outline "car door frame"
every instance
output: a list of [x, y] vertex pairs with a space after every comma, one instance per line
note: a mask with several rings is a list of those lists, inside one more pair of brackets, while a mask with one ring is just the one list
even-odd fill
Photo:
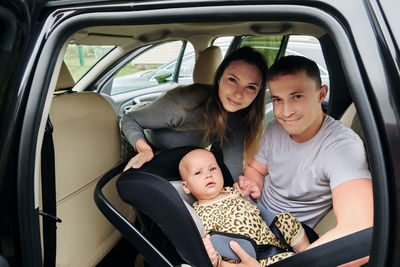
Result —
[[[379, 130], [376, 125], [383, 123], [386, 127], [390, 127], [390, 123], [367, 108], [373, 104], [363, 106], [362, 101], [378, 100], [380, 104], [386, 104], [385, 99], [372, 95], [374, 85], [379, 84], [379, 79], [375, 77], [371, 80], [370, 70], [365, 70], [362, 63], [366, 60], [374, 59], [378, 60], [377, 69], [387, 75], [385, 67], [381, 60], [376, 56], [380, 54], [376, 48], [371, 56], [359, 52], [359, 43], [354, 41], [353, 32], [344, 24], [338, 25], [343, 19], [340, 15], [341, 11], [346, 13], [347, 3], [338, 3], [336, 9], [321, 0], [306, 6], [286, 6], [285, 12], [280, 5], [271, 5], [269, 10], [257, 10], [255, 5], [245, 11], [258, 15], [271, 15], [271, 19], [280, 19], [289, 15], [296, 15], [299, 9], [326, 27], [338, 40], [338, 35], [347, 38], [342, 42], [337, 44], [346, 73], [355, 73], [352, 68], [356, 67], [358, 71], [354, 76], [345, 75], [352, 88], [361, 88], [366, 90], [352, 91], [353, 97], [356, 103], [357, 109], [361, 111], [360, 119], [363, 124], [364, 132], [368, 132], [367, 139], [375, 141], [367, 144], [368, 152], [372, 157], [371, 166], [375, 174], [374, 188], [379, 192], [389, 192], [386, 196], [374, 196], [375, 202], [375, 217], [376, 229], [374, 229], [372, 251], [375, 256], [371, 258], [371, 266], [385, 265], [389, 260], [390, 247], [394, 239], [390, 237], [387, 229], [396, 229], [390, 219], [397, 218], [388, 211], [397, 208], [397, 203], [389, 203], [387, 198], [394, 195], [392, 191], [388, 191], [389, 185], [395, 178], [393, 174], [387, 171], [392, 171], [392, 165], [388, 166], [391, 162], [384, 161], [391, 156], [379, 148], [388, 147], [382, 137], [390, 129]], [[23, 201], [19, 203], [20, 207], [25, 207], [19, 214], [20, 224], [37, 223], [37, 215], [28, 211], [34, 211], [30, 205], [34, 202], [33, 190], [35, 166], [35, 157], [37, 133], [40, 126], [40, 121], [39, 117], [42, 112], [46, 96], [42, 88], [49, 88], [52, 71], [56, 63], [56, 59], [47, 59], [41, 54], [35, 65], [46, 66], [41, 70], [32, 71], [33, 67], [27, 70], [32, 72], [28, 75], [31, 79], [34, 74], [32, 84], [29, 88], [31, 96], [27, 101], [27, 114], [23, 114], [23, 120], [18, 163], [26, 163], [24, 167], [20, 166], [16, 177], [20, 183], [19, 187], [27, 186], [27, 196], [20, 196]], [[48, 31], [53, 33], [46, 36], [47, 40], [39, 50], [45, 53], [56, 53], [62, 49], [55, 42], [67, 41], [60, 36], [77, 26], [73, 16], [68, 17], [58, 19], [56, 26]], [[210, 7], [203, 9], [193, 10], [192, 16], [200, 18], [202, 12], [213, 12], [220, 15], [226, 14], [225, 12], [238, 13], [237, 6], [224, 7], [224, 13], [221, 9]], [[24, 248], [35, 248], [37, 239], [31, 240], [32, 232], [28, 232], [29, 229], [38, 231], [27, 226], [22, 231], [21, 240], [28, 241]], [[35, 249], [32, 253], [22, 250], [25, 266], [28, 262], [35, 264], [40, 257]], [[161, 19], [169, 18], [161, 6], [156, 12]], [[391, 141], [399, 135], [399, 127], [396, 123], [397, 130], [388, 133]], [[383, 111], [396, 115], [396, 110], [387, 109]], [[389, 81], [385, 87], [394, 88], [395, 84]], [[360, 54], [365, 55], [367, 59], [361, 59]], [[397, 153], [389, 148], [389, 153]], [[320, 7], [319, 11], [312, 7]], [[327, 18], [327, 13], [333, 16]], [[374, 121], [373, 125], [367, 124]], [[383, 258], [378, 260], [378, 255]], [[140, 12], [134, 15], [140, 16]], [[244, 9], [244, 5], [239, 8]], [[89, 16], [85, 19], [93, 18]]]
[[[21, 127], [21, 115], [24, 111], [24, 105], [27, 96], [27, 92], [26, 88], [21, 88], [20, 83], [24, 80], [23, 75], [29, 52], [29, 44], [34, 37], [31, 30], [31, 19], [35, 17], [41, 5], [34, 5], [34, 1], [26, 0], [17, 2], [5, 1], [0, 4], [0, 57], [2, 61], [0, 69], [0, 145], [1, 149], [0, 154], [0, 203], [2, 212], [0, 216], [1, 226], [0, 233], [0, 241], [2, 245], [0, 248], [0, 266], [21, 265], [25, 258], [35, 258], [37, 250], [24, 243], [24, 237], [30, 232], [30, 226], [21, 222], [20, 217], [22, 213], [26, 213], [32, 210], [31, 207], [22, 206], [21, 195], [26, 194], [33, 195], [33, 190], [19, 186], [19, 181], [17, 178], [18, 168], [17, 163], [18, 155], [19, 139]], [[38, 236], [30, 236], [37, 241]], [[27, 251], [28, 246], [32, 253]]]

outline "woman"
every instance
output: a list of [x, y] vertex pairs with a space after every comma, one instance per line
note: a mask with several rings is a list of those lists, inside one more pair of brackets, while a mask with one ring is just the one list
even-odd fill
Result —
[[213, 145], [221, 149], [224, 161], [236, 182], [243, 171], [243, 162], [255, 155], [263, 128], [262, 122], [265, 110], [265, 100], [266, 78], [268, 67], [263, 55], [249, 47], [243, 47], [234, 51], [225, 58], [217, 70], [213, 86], [200, 84], [178, 87], [167, 92], [153, 102], [141, 108], [133, 110], [124, 115], [121, 121], [121, 128], [125, 136], [138, 153], [129, 161], [124, 170], [141, 167], [144, 163], [150, 161], [154, 156], [153, 148], [163, 150], [181, 146], [193, 145], [205, 147]]

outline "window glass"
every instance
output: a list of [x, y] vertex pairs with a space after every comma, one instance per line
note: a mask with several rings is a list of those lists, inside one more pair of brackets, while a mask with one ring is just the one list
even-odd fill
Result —
[[262, 53], [265, 57], [269, 66], [271, 66], [274, 62], [279, 51], [279, 50], [283, 36], [246, 36], [242, 41], [240, 47], [246, 46], [250, 46], [256, 50]]
[[115, 47], [113, 46], [100, 46], [80, 45], [70, 44], [67, 48], [66, 52], [64, 56], [64, 61], [68, 68], [75, 82], [81, 79], [87, 72], [91, 68], [99, 61], [108, 53]]
[[177, 62], [183, 45], [183, 41], [174, 41], [156, 45], [137, 56], [117, 72], [112, 84], [111, 95], [147, 88], [167, 83], [171, 83], [173, 80], [177, 70]]
[[223, 59], [230, 45], [233, 40], [234, 37], [232, 36], [225, 36], [223, 37], [219, 37], [215, 39], [214, 40], [212, 44], [214, 46], [219, 46], [221, 50], [222, 56]]
[[[323, 85], [329, 85], [329, 75], [324, 58], [320, 44], [317, 38], [312, 36], [298, 35], [293, 35], [289, 37], [289, 41], [286, 50], [285, 55], [297, 55], [306, 57], [316, 62], [318, 66], [320, 71], [321, 79]], [[328, 102], [328, 96], [326, 100]]]

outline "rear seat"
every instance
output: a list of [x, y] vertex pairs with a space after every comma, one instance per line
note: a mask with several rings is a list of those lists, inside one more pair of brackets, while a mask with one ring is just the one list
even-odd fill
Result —
[[213, 84], [214, 80], [215, 74], [218, 68], [222, 61], [222, 53], [220, 47], [216, 46], [210, 46], [200, 52], [195, 64], [193, 71], [193, 83]]
[[[55, 153], [56, 193], [57, 216], [62, 219], [62, 223], [57, 224], [57, 251], [56, 266], [94, 266], [111, 250], [121, 237], [120, 233], [110, 224], [98, 209], [94, 202], [93, 195], [95, 186], [100, 177], [113, 167], [121, 162], [120, 137], [117, 117], [113, 108], [109, 102], [99, 94], [91, 92], [75, 92], [55, 96], [51, 105], [50, 118], [54, 128], [53, 136]], [[132, 208], [121, 200], [116, 192], [115, 179], [104, 190], [105, 195], [116, 208], [128, 218], [134, 219]], [[63, 62], [58, 81], [56, 90], [63, 90], [73, 87], [74, 83], [66, 66]]]
[[[365, 142], [365, 138], [361, 125], [359, 118], [356, 111], [354, 103], [352, 103], [346, 110], [342, 116], [340, 120], [343, 123], [357, 133], [364, 142]], [[336, 226], [336, 218], [334, 214], [333, 209], [331, 209], [320, 221], [314, 228], [314, 229], [317, 233], [322, 235], [331, 229]]]

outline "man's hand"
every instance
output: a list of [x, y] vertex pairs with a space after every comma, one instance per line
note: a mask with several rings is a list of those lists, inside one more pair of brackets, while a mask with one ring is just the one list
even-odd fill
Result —
[[237, 188], [243, 197], [249, 199], [250, 197], [253, 199], [258, 199], [261, 195], [261, 191], [257, 184], [252, 181], [246, 177], [244, 176], [240, 176], [239, 179], [238, 183], [236, 183], [235, 182], [234, 187]]
[[[262, 188], [263, 188], [264, 183], [264, 179], [268, 172], [268, 166], [265, 164], [263, 164], [254, 159], [253, 159], [249, 161], [249, 162], [244, 168], [244, 175], [247, 179], [251, 181], [256, 185], [257, 185], [258, 189], [254, 188], [252, 190], [252, 196], [254, 199], [258, 199], [260, 197]], [[239, 184], [241, 178], [239, 176]]]
[[249, 255], [242, 249], [238, 243], [234, 241], [230, 241], [230, 246], [236, 255], [240, 258], [241, 262], [238, 264], [229, 263], [225, 261], [221, 261], [221, 267], [230, 267], [228, 266], [235, 267], [261, 267], [261, 264], [254, 258]]

